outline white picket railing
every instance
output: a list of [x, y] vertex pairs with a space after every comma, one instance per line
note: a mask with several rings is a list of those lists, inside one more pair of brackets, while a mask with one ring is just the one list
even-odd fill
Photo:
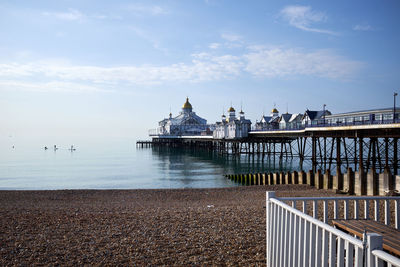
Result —
[[[392, 256], [382, 250], [382, 236], [375, 234], [367, 234], [364, 242], [331, 226], [326, 223], [328, 216], [327, 209], [327, 201], [323, 205], [325, 211], [323, 217], [325, 222], [317, 220], [318, 206], [316, 201], [335, 200], [336, 198], [290, 198], [283, 198], [277, 199], [274, 192], [267, 192], [266, 203], [266, 225], [267, 266], [381, 266], [384, 261], [389, 266], [400, 266], [400, 259]], [[303, 201], [304, 208], [306, 201], [311, 199], [313, 202], [313, 217], [296, 209], [296, 201]], [[280, 200], [288, 201], [292, 201], [293, 208]]]
[[[391, 225], [397, 229], [400, 229], [400, 197], [380, 196], [365, 196], [355, 197], [352, 196], [348, 197], [298, 197], [290, 198], [292, 197], [279, 198], [280, 201], [286, 202], [290, 202], [292, 207], [296, 208], [298, 203], [302, 203], [301, 207], [303, 212], [306, 213], [311, 211], [312, 217], [318, 219], [318, 214], [322, 214], [322, 221], [327, 223], [329, 219], [371, 219], [371, 215], [373, 214], [373, 220], [380, 221], [387, 225]], [[328, 205], [333, 205], [333, 217], [329, 218], [328, 213]], [[384, 213], [382, 217], [380, 205], [383, 201], [383, 209]], [[338, 209], [341, 204], [344, 209]], [[393, 203], [395, 207], [391, 207]], [[354, 209], [350, 209], [351, 205]], [[394, 220], [390, 219], [394, 216]], [[322, 203], [322, 206], [317, 204]], [[362, 213], [363, 217], [359, 215]]]

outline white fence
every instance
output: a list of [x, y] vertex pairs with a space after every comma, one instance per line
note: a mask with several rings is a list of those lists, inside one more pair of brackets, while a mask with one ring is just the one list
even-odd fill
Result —
[[[334, 201], [334, 217], [339, 218], [338, 205], [339, 200], [344, 200], [344, 220], [349, 213], [349, 201], [354, 201], [354, 217], [358, 217], [359, 201], [364, 201], [364, 216], [369, 217], [369, 203], [370, 199], [376, 203], [380, 200], [385, 201], [385, 222], [390, 223], [390, 213], [389, 200], [395, 200], [395, 223], [398, 228], [399, 221], [399, 198], [394, 197], [326, 198], [283, 198], [277, 199], [274, 192], [267, 192], [266, 202], [267, 266], [381, 266], [385, 263], [389, 266], [400, 266], [400, 259], [382, 251], [382, 236], [372, 233], [366, 235], [362, 241], [327, 224], [328, 218], [328, 201]], [[313, 217], [295, 208], [297, 203], [303, 203], [303, 210], [307, 213], [307, 204], [310, 200], [314, 204], [312, 209]], [[324, 222], [318, 220], [318, 200], [322, 203], [323, 208], [322, 217]], [[379, 204], [375, 204], [375, 218], [379, 219]], [[282, 201], [292, 201], [292, 207]]]

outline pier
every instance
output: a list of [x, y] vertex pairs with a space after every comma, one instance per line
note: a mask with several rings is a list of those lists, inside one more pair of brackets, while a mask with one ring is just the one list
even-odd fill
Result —
[[396, 121], [395, 123], [386, 123], [347, 125], [337, 125], [323, 124], [315, 125], [301, 129], [254, 131], [250, 131], [247, 137], [231, 139], [217, 139], [210, 135], [198, 136], [174, 136], [164, 135], [152, 136], [152, 141], [138, 141], [137, 146], [149, 146], [184, 147], [196, 149], [198, 148], [217, 151], [218, 153], [236, 156], [242, 154], [258, 155], [262, 157], [268, 157], [280, 162], [287, 159], [298, 158], [301, 170], [306, 160], [311, 166], [311, 171], [316, 172], [319, 168], [324, 172], [329, 171], [335, 174], [338, 170], [345, 171], [350, 168], [356, 171], [362, 169], [367, 172], [373, 168], [382, 173], [385, 168], [390, 170], [394, 174], [398, 174], [399, 166], [398, 157], [399, 153], [400, 123]]

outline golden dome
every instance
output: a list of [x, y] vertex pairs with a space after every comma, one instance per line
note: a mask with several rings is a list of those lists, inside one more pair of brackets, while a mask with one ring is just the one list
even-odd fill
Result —
[[182, 107], [184, 109], [192, 109], [192, 106], [189, 102], [188, 96], [186, 100], [186, 101]]
[[231, 106], [228, 110], [228, 112], [235, 112], [235, 109], [232, 107]]
[[272, 109], [271, 113], [279, 113], [279, 111], [275, 108], [273, 109]]

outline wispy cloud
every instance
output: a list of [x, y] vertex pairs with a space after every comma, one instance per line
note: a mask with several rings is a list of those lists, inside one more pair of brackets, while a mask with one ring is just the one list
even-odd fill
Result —
[[273, 78], [274, 77], [287, 77], [303, 75], [333, 79], [346, 79], [350, 77], [356, 72], [363, 67], [363, 63], [347, 59], [328, 50], [319, 50], [311, 52], [304, 52], [300, 50], [290, 49], [273, 48], [271, 49], [261, 49], [257, 51], [249, 53], [244, 56], [247, 62], [246, 69], [245, 70], [256, 76]]
[[123, 85], [154, 85], [179, 82], [188, 83], [194, 83], [234, 79], [246, 74], [267, 79], [305, 76], [326, 78], [336, 80], [344, 80], [350, 78], [365, 65], [361, 62], [351, 60], [328, 50], [320, 50], [305, 52], [300, 49], [285, 49], [277, 47], [273, 48], [261, 46], [253, 46], [240, 55], [220, 54], [205, 52], [193, 54], [191, 62], [184, 62], [161, 66], [126, 66], [114, 67], [75, 65], [62, 61], [45, 61], [26, 63], [0, 63], [0, 88], [18, 88], [22, 90], [38, 91], [42, 90], [57, 91], [80, 91], [89, 92], [108, 91], [112, 88], [117, 88]]
[[312, 24], [317, 23], [326, 22], [327, 18], [326, 14], [322, 12], [312, 10], [311, 6], [290, 5], [292, 6], [287, 6], [283, 8], [280, 12], [280, 16], [290, 24], [290, 25], [302, 30], [312, 32], [322, 33], [326, 34], [337, 35], [337, 33], [329, 30], [317, 28], [313, 27]]
[[123, 17], [114, 15], [98, 14], [86, 14], [79, 10], [71, 8], [69, 8], [68, 11], [64, 12], [52, 12], [48, 11], [40, 13], [44, 16], [66, 21], [83, 21], [88, 19], [101, 20], [109, 19], [116, 20], [121, 20], [122, 18]]
[[9, 80], [0, 80], [0, 91], [17, 91], [40, 92], [56, 92], [79, 93], [90, 93], [107, 92], [111, 92], [114, 90], [107, 90], [99, 86], [88, 85], [81, 83], [65, 82], [61, 81], [39, 82], [33, 82]]
[[155, 15], [153, 16], [160, 15], [164, 15], [169, 13], [166, 9], [160, 6], [156, 5], [148, 5], [136, 4], [132, 4], [127, 7], [127, 9], [130, 11], [138, 15]]
[[209, 46], [210, 49], [217, 49], [222, 45], [219, 43], [211, 43]]
[[74, 21], [78, 21], [83, 19], [86, 18], [86, 15], [85, 15], [81, 12], [78, 10], [70, 8], [67, 12], [43, 12], [42, 14], [45, 16], [54, 17], [61, 20]]
[[366, 23], [362, 23], [364, 24], [358, 24], [354, 26], [353, 25], [353, 30], [358, 31], [374, 31], [375, 29], [373, 27]]
[[221, 38], [228, 41], [233, 42], [237, 42], [242, 40], [242, 36], [236, 34], [228, 33], [223, 33], [222, 35], [221, 33]]

